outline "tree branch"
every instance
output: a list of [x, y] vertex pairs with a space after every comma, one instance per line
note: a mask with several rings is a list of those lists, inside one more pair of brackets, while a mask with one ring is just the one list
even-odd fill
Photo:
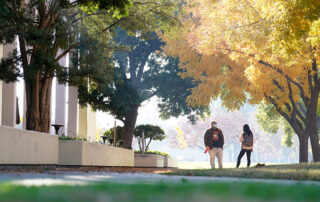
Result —
[[281, 109], [276, 101], [270, 96], [268, 96], [265, 92], [264, 94], [265, 98], [269, 100], [274, 106], [279, 114], [283, 116], [290, 124], [297, 134], [298, 136], [303, 133], [303, 128], [301, 124], [296, 118], [291, 116], [291, 117]]
[[5, 0], [4, 4], [9, 10], [13, 10], [14, 9], [13, 6], [12, 6], [6, 1]]
[[246, 4], [260, 17], [261, 19], [261, 16], [259, 12], [246, 0], [245, 0]]
[[[71, 24], [73, 24], [81, 20], [90, 16], [100, 15], [109, 13], [107, 12], [96, 12], [98, 13], [94, 13], [88, 14], [82, 17], [76, 19], [71, 22]], [[72, 16], [76, 16], [79, 12], [76, 12], [78, 13]]]
[[168, 3], [160, 4], [162, 3], [152, 2], [134, 2], [133, 5], [147, 5], [151, 4], [152, 5], [156, 5], [158, 7], [165, 7], [172, 6], [172, 4]]
[[306, 119], [302, 114], [298, 108], [295, 101], [294, 102], [292, 88], [291, 84], [287, 79], [288, 90], [289, 88], [289, 94], [288, 94], [291, 104], [293, 108], [293, 113], [297, 114], [304, 124], [306, 124]]
[[[148, 58], [151, 53], [151, 51], [149, 51], [147, 52], [149, 53], [145, 53], [148, 51], [145, 51], [146, 52], [142, 55], [145, 56], [141, 61], [142, 61], [140, 64], [137, 76], [137, 78], [140, 82], [142, 77], [144, 69], [144, 68], [148, 60]], [[149, 47], [146, 49], [149, 50]]]
[[248, 24], [236, 26], [228, 29], [228, 30], [241, 28], [244, 27], [251, 26], [259, 23], [260, 22], [264, 21], [264, 19], [259, 19], [261, 20], [258, 20], [254, 22]]
[[308, 103], [309, 99], [307, 98], [302, 86], [302, 85], [295, 81], [281, 70], [281, 69], [266, 62], [262, 60], [257, 61], [259, 62], [259, 63], [271, 68], [276, 71], [281, 75], [283, 76], [292, 83], [299, 88], [301, 98], [302, 98], [306, 106], [307, 106], [306, 104]]
[[[290, 100], [290, 102], [292, 106], [292, 109], [290, 105], [290, 104], [286, 102], [284, 103], [289, 112], [292, 110], [293, 115], [297, 114], [301, 120], [302, 120], [304, 124], [306, 124], [306, 120], [305, 118], [297, 107], [296, 104], [293, 99], [291, 83], [287, 80], [287, 84], [289, 89], [289, 93], [288, 96]], [[275, 78], [273, 81], [273, 82], [283, 93], [284, 91], [284, 86], [283, 88]]]
[[277, 86], [283, 93], [284, 91], [284, 87], [281, 86], [279, 82], [275, 79], [273, 79], [273, 84]]
[[58, 56], [56, 58], [57, 63], [61, 58], [62, 58], [73, 49], [81, 42], [77, 42], [79, 43], [75, 43], [69, 46], [69, 48], [68, 48], [62, 53]]
[[284, 103], [289, 113], [290, 111], [291, 113], [291, 105], [290, 107], [289, 103], [286, 102]]
[[152, 138], [150, 138], [148, 144], [146, 146], [146, 151], [147, 151], [151, 142]]
[[[137, 85], [141, 82], [140, 78], [136, 75], [137, 64], [138, 66], [136, 59], [137, 59], [134, 51], [132, 51], [128, 53], [130, 69], [130, 77], [135, 84], [136, 85]], [[138, 71], [138, 75], [140, 72], [142, 76], [144, 65], [140, 64], [139, 70]]]
[[154, 95], [155, 97], [158, 93], [158, 90], [155, 91], [148, 96], [147, 96], [145, 100], [147, 100], [153, 97]]
[[317, 63], [315, 58], [313, 58], [312, 66], [312, 70], [314, 71], [313, 77], [315, 85], [316, 91], [319, 92], [320, 90], [320, 79], [318, 77], [318, 72]]
[[122, 18], [121, 18], [108, 26], [101, 31], [103, 32], [107, 31], [116, 25], [120, 22], [126, 18], [124, 17]]
[[20, 49], [22, 61], [22, 65], [25, 72], [28, 65], [27, 53], [24, 38], [23, 40], [22, 36], [19, 36], [18, 39], [19, 39]]
[[290, 120], [290, 118], [288, 114], [287, 114], [281, 109], [276, 101], [277, 100], [275, 100], [270, 96], [268, 96], [265, 92], [264, 94], [265, 98], [271, 102], [279, 113], [285, 118], [285, 119]]
[[141, 152], [142, 150], [141, 141], [139, 137], [137, 139], [138, 141], [138, 145]]

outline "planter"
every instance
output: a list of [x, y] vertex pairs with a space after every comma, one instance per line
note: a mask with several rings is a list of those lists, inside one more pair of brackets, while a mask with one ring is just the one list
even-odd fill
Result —
[[58, 137], [54, 135], [43, 133], [12, 128], [10, 127], [0, 126], [0, 164], [30, 164], [35, 165], [37, 164], [54, 165], [58, 163]]
[[134, 166], [137, 167], [164, 167], [164, 156], [156, 154], [135, 154], [134, 157]]
[[100, 144], [77, 140], [59, 140], [59, 160], [58, 164], [61, 165], [87, 166], [123, 166], [130, 167], [134, 166], [134, 151], [126, 149], [104, 145]]
[[164, 167], [169, 168], [178, 168], [179, 164], [179, 161], [175, 159], [171, 158], [173, 157], [168, 156], [164, 156]]

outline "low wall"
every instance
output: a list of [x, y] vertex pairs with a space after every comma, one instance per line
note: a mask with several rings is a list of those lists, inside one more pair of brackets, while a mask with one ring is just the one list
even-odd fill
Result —
[[178, 168], [179, 164], [179, 161], [175, 159], [171, 158], [173, 157], [168, 156], [164, 156], [164, 167], [169, 168]]
[[134, 167], [134, 151], [126, 149], [115, 147], [94, 143], [90, 143], [85, 141], [75, 140], [74, 141], [68, 140], [59, 140], [59, 160], [58, 165], [70, 165], [93, 166], [119, 166]]
[[137, 167], [164, 167], [164, 156], [155, 154], [135, 154], [134, 157], [134, 166]]
[[18, 129], [13, 128], [4, 126], [0, 126], [0, 164], [48, 164], [46, 165], [54, 164], [54, 165], [58, 163], [58, 137], [54, 135], [43, 133]]

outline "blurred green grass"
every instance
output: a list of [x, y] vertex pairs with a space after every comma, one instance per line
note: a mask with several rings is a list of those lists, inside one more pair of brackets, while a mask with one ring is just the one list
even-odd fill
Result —
[[19, 201], [23, 202], [28, 201], [85, 201], [101, 201], [138, 202], [145, 202], [150, 201], [159, 202], [167, 201], [182, 202], [197, 201], [201, 202], [212, 201], [320, 201], [320, 186], [314, 185], [294, 184], [286, 185], [242, 182], [222, 183], [206, 183], [198, 184], [190, 182], [186, 179], [182, 179], [180, 183], [130, 184], [104, 183], [81, 186], [52, 186], [28, 187], [10, 184], [0, 184], [0, 201]]
[[236, 169], [237, 168], [215, 169], [179, 169], [178, 171], [166, 174], [170, 175], [188, 175], [201, 176], [224, 177], [231, 177], [254, 178], [277, 179], [304, 180], [320, 181], [320, 163], [303, 163], [301, 164], [292, 164], [276, 165], [272, 165], [261, 167], [240, 168]]

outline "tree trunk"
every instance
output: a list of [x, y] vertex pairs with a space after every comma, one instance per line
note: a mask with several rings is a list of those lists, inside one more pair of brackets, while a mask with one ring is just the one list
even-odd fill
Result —
[[141, 140], [142, 139], [138, 138], [138, 146], [140, 151], [142, 152], [142, 144], [141, 146], [142, 142], [141, 144]]
[[[316, 113], [316, 109], [318, 106], [317, 104], [317, 106], [310, 110], [308, 110], [312, 112], [315, 114], [312, 114], [308, 113], [308, 117], [316, 116], [315, 117], [315, 124], [313, 119], [312, 124], [311, 126], [310, 123], [308, 127], [309, 131], [309, 133], [312, 151], [314, 161], [320, 161], [320, 147], [319, 136], [318, 132], [320, 129], [320, 116]], [[300, 107], [300, 110], [305, 114], [308, 112], [302, 107], [304, 106]], [[310, 130], [309, 128], [311, 128]], [[316, 105], [316, 102], [315, 103]]]
[[311, 148], [312, 148], [313, 159], [315, 162], [319, 162], [320, 160], [320, 149], [319, 140], [319, 136], [317, 132], [318, 131], [313, 131], [315, 132], [310, 133]]
[[51, 96], [52, 78], [42, 79], [39, 72], [34, 78], [30, 79], [25, 79], [25, 85], [27, 101], [26, 122], [26, 129], [40, 132], [49, 133], [50, 129], [50, 114]]
[[313, 159], [315, 162], [319, 162], [320, 160], [320, 151], [319, 138], [317, 124], [317, 111], [319, 95], [316, 91], [316, 88], [315, 90], [311, 92], [311, 100], [307, 110], [306, 117], [307, 122], [306, 129], [307, 134], [310, 138], [311, 145], [313, 157]]
[[307, 135], [301, 136], [303, 135], [298, 135], [299, 139], [299, 163], [308, 162], [308, 139]]
[[139, 105], [135, 105], [125, 114], [124, 131], [124, 142], [123, 147], [128, 149], [132, 149], [132, 145], [133, 135], [137, 118], [138, 114], [138, 111]]
[[311, 146], [312, 151], [313, 159], [315, 162], [319, 162], [320, 160], [320, 152], [319, 137], [317, 128], [316, 123], [316, 114], [315, 116], [314, 114], [315, 118], [308, 122], [307, 129], [307, 134], [308, 134], [310, 138]]
[[150, 150], [149, 149], [149, 146], [152, 140], [152, 138], [150, 138], [145, 150], [146, 151]]

